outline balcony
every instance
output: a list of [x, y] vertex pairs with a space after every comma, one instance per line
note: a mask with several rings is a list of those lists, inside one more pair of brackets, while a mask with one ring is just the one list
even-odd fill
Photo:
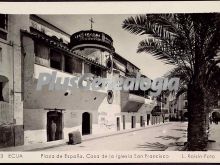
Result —
[[123, 92], [122, 90], [121, 95], [121, 100], [122, 112], [135, 112], [139, 111], [146, 112], [151, 111], [156, 104], [155, 101], [149, 98], [144, 98], [146, 97], [136, 95], [128, 92]]
[[131, 94], [129, 94], [128, 101], [136, 102], [141, 103], [145, 103], [145, 98], [137, 95]]

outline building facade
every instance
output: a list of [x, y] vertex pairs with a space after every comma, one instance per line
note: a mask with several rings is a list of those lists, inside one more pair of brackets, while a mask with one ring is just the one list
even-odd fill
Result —
[[188, 105], [187, 96], [187, 92], [186, 92], [182, 93], [183, 94], [177, 96], [176, 93], [171, 93], [169, 97], [170, 97], [169, 103], [170, 115], [170, 119], [173, 121], [186, 121], [188, 117]]
[[[75, 80], [84, 74], [89, 73], [93, 75], [93, 79], [99, 77], [111, 79], [120, 78], [136, 77], [140, 70], [139, 68], [118, 54], [114, 47], [112, 38], [107, 34], [92, 29], [80, 31], [71, 35], [58, 28], [50, 23], [35, 15], [25, 15], [20, 16], [12, 15], [5, 15], [7, 21], [4, 29], [0, 29], [2, 38], [0, 45], [0, 85], [1, 89], [0, 94], [0, 113], [8, 116], [6, 117], [1, 116], [0, 120], [1, 124], [0, 129], [5, 134], [0, 136], [1, 140], [1, 144], [6, 144], [7, 139], [12, 139], [13, 143], [8, 144], [7, 146], [13, 146], [26, 144], [41, 143], [56, 140], [67, 139], [69, 133], [75, 130], [80, 131], [82, 135], [99, 134], [121, 130], [138, 128], [161, 122], [161, 115], [153, 115], [152, 111], [157, 104], [156, 99], [149, 96], [147, 91], [135, 90], [137, 91], [117, 91], [104, 89], [102, 90], [86, 90], [79, 88], [75, 88], [71, 92], [67, 89], [59, 91], [54, 90], [57, 86], [61, 87], [65, 83], [75, 83], [68, 80]], [[50, 83], [44, 85], [41, 90], [36, 90], [40, 75], [41, 73], [54, 76], [50, 78]], [[54, 123], [56, 126], [55, 133], [53, 127]], [[86, 84], [92, 80], [86, 80]], [[8, 138], [10, 130], [10, 138]]]
[[22, 73], [22, 52], [21, 43], [20, 36], [21, 38], [21, 33], [20, 29], [28, 29], [29, 16], [21, 15], [13, 15], [0, 14], [0, 133], [1, 131], [0, 140], [0, 147], [12, 146], [21, 145], [24, 143], [24, 132], [23, 127], [24, 129], [23, 116], [23, 106]]

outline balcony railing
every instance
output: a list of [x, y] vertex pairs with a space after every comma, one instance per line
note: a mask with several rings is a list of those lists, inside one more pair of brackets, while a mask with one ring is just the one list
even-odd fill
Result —
[[[62, 69], [60, 68], [61, 69], [54, 68], [50, 66], [50, 61], [48, 59], [44, 59], [40, 57], [35, 56], [35, 64], [36, 64], [47, 67], [48, 68], [54, 69], [59, 71], [74, 75], [79, 75], [79, 73], [80, 72], [81, 75], [82, 73], [82, 69], [76, 68], [78, 69], [74, 70], [68, 71], [64, 69], [66, 67], [62, 67]], [[87, 73], [91, 73], [97, 77], [101, 77], [105, 78], [106, 76], [106, 71], [104, 70], [99, 67], [93, 65], [93, 71], [92, 69]], [[82, 64], [77, 64], [80, 65], [85, 65], [81, 63]], [[80, 71], [78, 72], [76, 71]]]
[[13, 114], [12, 105], [8, 104], [10, 103], [0, 101], [0, 124], [6, 124], [13, 123]]

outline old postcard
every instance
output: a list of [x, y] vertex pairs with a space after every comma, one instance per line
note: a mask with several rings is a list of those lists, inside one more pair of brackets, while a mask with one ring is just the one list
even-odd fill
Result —
[[31, 3], [0, 3], [0, 162], [95, 162], [143, 162], [220, 162], [220, 50], [220, 2], [114, 2]]

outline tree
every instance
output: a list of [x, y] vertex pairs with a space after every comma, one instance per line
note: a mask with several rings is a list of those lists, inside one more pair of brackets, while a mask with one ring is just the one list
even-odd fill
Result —
[[129, 17], [123, 21], [122, 28], [136, 35], [146, 35], [146, 39], [140, 42], [138, 48], [137, 53], [144, 52], [149, 53], [158, 59], [163, 61], [168, 64], [172, 64], [183, 70], [189, 79], [187, 84], [188, 110], [189, 114], [188, 123], [188, 136], [187, 138], [188, 150], [195, 151], [207, 150], [207, 142], [208, 140], [206, 122], [208, 113], [206, 108], [207, 102], [206, 98], [209, 87], [209, 80], [212, 72], [215, 67], [220, 61], [220, 59], [216, 59], [220, 44], [220, 15], [216, 13], [208, 13], [206, 14], [155, 14], [139, 15], [135, 17]]
[[[220, 90], [220, 67], [216, 66], [215, 66], [213, 70], [209, 74], [211, 75], [209, 81], [207, 82], [208, 84], [208, 86], [205, 92], [208, 97], [204, 98], [208, 101], [205, 102], [207, 103], [205, 108], [207, 113], [211, 112], [216, 106], [218, 103], [218, 94]], [[176, 77], [180, 77], [180, 85], [179, 89], [175, 95], [176, 95], [176, 99], [177, 98], [184, 93], [188, 92], [187, 91], [187, 85], [190, 81], [190, 80], [184, 69], [177, 67], [175, 68], [167, 74], [164, 76], [169, 78]], [[209, 116], [207, 115], [206, 122], [206, 126], [208, 130], [209, 128]], [[207, 135], [208, 137], [208, 134]]]

